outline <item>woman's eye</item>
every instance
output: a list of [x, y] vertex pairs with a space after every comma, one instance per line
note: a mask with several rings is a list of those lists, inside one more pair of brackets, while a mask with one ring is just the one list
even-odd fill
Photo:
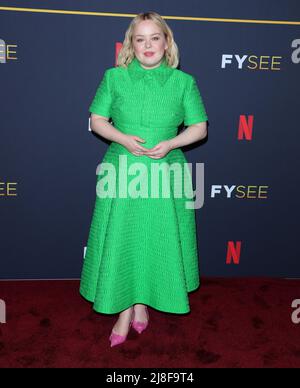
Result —
[[[159, 37], [154, 37], [153, 39], [157, 40], [161, 39]], [[139, 42], [143, 41], [143, 39], [137, 39], [137, 42]]]

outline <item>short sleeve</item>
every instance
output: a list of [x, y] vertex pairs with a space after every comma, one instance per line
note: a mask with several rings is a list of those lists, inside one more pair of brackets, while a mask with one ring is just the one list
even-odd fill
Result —
[[184, 106], [184, 125], [187, 126], [208, 120], [208, 118], [202, 98], [194, 76], [191, 76], [191, 78], [186, 91], [185, 91], [183, 104]]
[[109, 118], [111, 115], [111, 106], [112, 98], [109, 79], [109, 72], [110, 71], [106, 70], [100, 83], [97, 88], [96, 93], [89, 108], [89, 112], [93, 113]]

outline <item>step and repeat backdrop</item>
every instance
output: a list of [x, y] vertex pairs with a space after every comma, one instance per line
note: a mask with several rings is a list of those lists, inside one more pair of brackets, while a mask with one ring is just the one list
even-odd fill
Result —
[[300, 277], [299, 220], [299, 166], [300, 6], [298, 1], [268, 2], [211, 1], [207, 4], [199, 1], [0, 1], [0, 279], [35, 279], [80, 278], [96, 193], [96, 170], [110, 142], [90, 131], [88, 108], [106, 69], [116, 65], [116, 55], [121, 46], [130, 21], [139, 12], [154, 11], [163, 16], [173, 32], [180, 54], [180, 69], [195, 76], [208, 114], [208, 136], [203, 140], [182, 149], [191, 164], [202, 163], [204, 170], [204, 204], [196, 212], [200, 270], [202, 276], [270, 276], [294, 278]]

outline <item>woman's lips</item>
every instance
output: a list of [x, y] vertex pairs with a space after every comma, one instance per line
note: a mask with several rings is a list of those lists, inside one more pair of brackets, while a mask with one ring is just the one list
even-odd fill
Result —
[[147, 52], [143, 54], [146, 55], [144, 56], [150, 57], [154, 55], [154, 53], [152, 52]]

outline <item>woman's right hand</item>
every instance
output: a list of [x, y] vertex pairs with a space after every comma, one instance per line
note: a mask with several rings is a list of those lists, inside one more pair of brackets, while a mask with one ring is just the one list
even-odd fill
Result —
[[134, 155], [139, 156], [143, 155], [144, 153], [148, 151], [148, 149], [146, 148], [141, 146], [138, 142], [145, 142], [145, 140], [135, 135], [130, 135], [126, 134], [123, 142], [122, 143], [123, 146], [130, 152]]

